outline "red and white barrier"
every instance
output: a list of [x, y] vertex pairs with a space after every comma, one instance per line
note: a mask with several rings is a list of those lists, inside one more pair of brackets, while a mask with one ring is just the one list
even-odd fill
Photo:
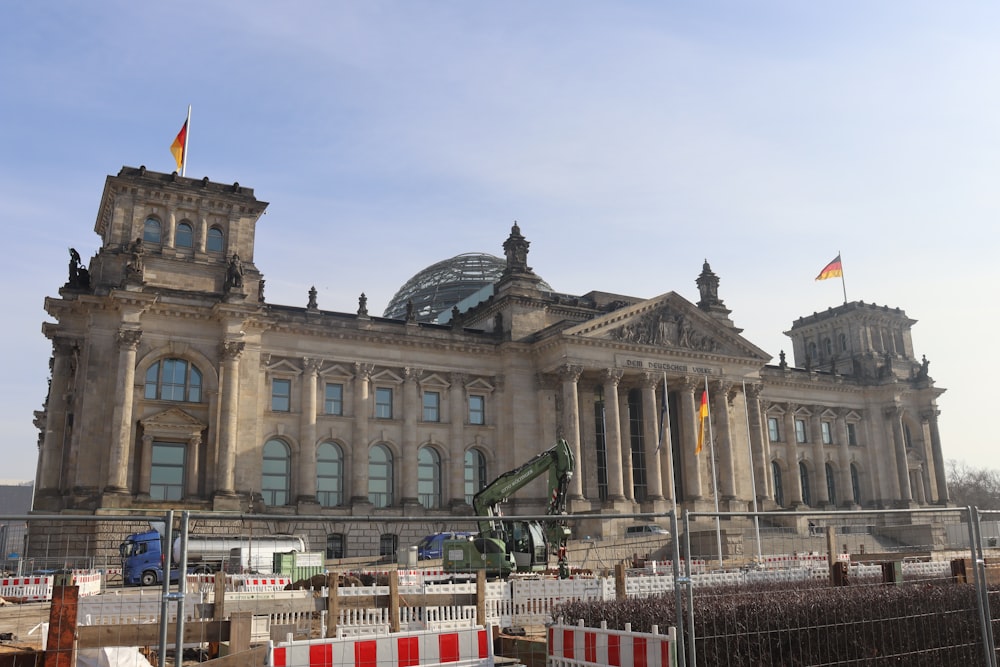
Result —
[[601, 629], [584, 627], [581, 620], [577, 626], [556, 624], [548, 627], [547, 667], [603, 667], [607, 666], [622, 667], [677, 667], [676, 646], [676, 630], [672, 626], [666, 635], [657, 634], [655, 625], [652, 633], [633, 633], [628, 624], [625, 631], [608, 630], [603, 622]]
[[481, 627], [450, 631], [417, 631], [374, 637], [308, 640], [285, 642], [270, 645], [268, 664], [272, 667], [365, 667], [375, 665], [398, 665], [402, 667], [433, 667], [441, 665], [452, 667], [492, 667], [494, 660], [489, 631]]
[[29, 601], [47, 601], [52, 599], [53, 589], [53, 576], [39, 576], [16, 577], [0, 578], [0, 597]]
[[100, 595], [102, 588], [102, 576], [100, 572], [84, 571], [74, 571], [73, 579], [74, 583], [78, 588], [78, 595], [81, 597]]

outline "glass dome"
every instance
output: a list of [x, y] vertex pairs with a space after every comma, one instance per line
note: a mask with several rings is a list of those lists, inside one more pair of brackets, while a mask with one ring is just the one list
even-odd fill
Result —
[[[438, 316], [481, 288], [498, 280], [506, 266], [506, 260], [486, 253], [465, 253], [436, 263], [417, 273], [398, 290], [385, 309], [383, 317], [395, 319], [405, 319], [407, 303], [412, 300], [414, 316], [417, 322], [433, 322]], [[551, 289], [542, 282], [542, 289]]]

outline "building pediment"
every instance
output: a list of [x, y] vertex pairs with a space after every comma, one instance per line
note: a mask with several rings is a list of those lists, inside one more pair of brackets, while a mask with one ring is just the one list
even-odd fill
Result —
[[197, 435], [206, 429], [207, 425], [181, 409], [175, 408], [170, 408], [140, 421], [144, 434], [156, 437], [168, 437], [175, 438], [180, 437], [186, 440], [193, 436]]
[[570, 335], [618, 341], [625, 343], [742, 357], [749, 356], [767, 360], [770, 356], [735, 332], [675, 293], [671, 292], [658, 297], [616, 310], [603, 316], [568, 329], [563, 333]]

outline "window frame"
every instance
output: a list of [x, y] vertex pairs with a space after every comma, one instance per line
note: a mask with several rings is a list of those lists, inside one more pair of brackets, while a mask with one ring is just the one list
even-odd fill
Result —
[[[185, 498], [185, 482], [187, 474], [187, 444], [179, 442], [154, 440], [151, 445], [150, 458], [150, 483], [149, 494], [151, 499], [159, 501], [179, 501]], [[157, 454], [168, 450], [180, 452], [180, 462], [157, 462]], [[179, 470], [180, 474], [179, 480], [169, 480], [159, 481], [157, 473], [161, 471]], [[173, 490], [176, 492], [172, 494], [168, 490]], [[163, 493], [158, 492], [162, 489]]]
[[859, 443], [857, 435], [857, 424], [854, 422], [847, 422], [847, 428], [848, 446], [859, 446]]
[[[186, 403], [201, 403], [204, 387], [204, 375], [196, 365], [186, 359], [175, 357], [163, 357], [151, 364], [145, 371], [143, 395], [145, 400], [157, 400]], [[176, 369], [179, 365], [183, 367], [183, 384], [176, 382]], [[178, 389], [181, 393], [182, 398], [174, 398], [174, 394]], [[164, 382], [164, 378], [168, 373], [171, 377], [169, 382]], [[164, 396], [164, 386], [168, 388], [168, 396]]]
[[[271, 379], [271, 412], [291, 413], [291, 408], [292, 382], [291, 378], [276, 377]], [[287, 393], [279, 393], [278, 389], [279, 385], [287, 387]]]
[[[338, 507], [344, 505], [344, 482], [345, 456], [343, 450], [336, 442], [324, 441], [317, 447], [316, 460], [316, 487], [317, 501], [321, 507], [328, 508]], [[323, 458], [323, 453], [330, 448], [335, 454], [333, 458]], [[323, 480], [331, 480], [330, 484], [324, 484]], [[323, 488], [329, 486], [333, 488]], [[326, 467], [330, 466], [332, 470]]]
[[833, 444], [833, 439], [832, 435], [833, 433], [832, 423], [825, 420], [821, 422], [821, 436], [822, 444], [827, 445]]
[[794, 421], [796, 444], [808, 444], [806, 422], [804, 419], [795, 418]]
[[[343, 403], [344, 387], [343, 383], [327, 382], [324, 387], [324, 414], [338, 416], [343, 416]], [[340, 395], [331, 397], [331, 390], [335, 390]]]
[[[486, 416], [485, 412], [486, 404], [486, 399], [484, 395], [480, 394], [470, 394], [467, 401], [468, 415], [468, 421], [470, 425], [481, 426], [486, 424]], [[478, 410], [473, 404], [478, 401]]]
[[440, 392], [434, 391], [424, 391], [422, 398], [422, 421], [426, 422], [437, 423], [441, 422], [441, 396]]
[[[426, 509], [439, 509], [442, 505], [442, 470], [441, 457], [437, 450], [429, 446], [424, 446], [419, 448], [417, 455], [417, 494], [420, 504]], [[430, 460], [426, 459], [429, 455]]]
[[393, 389], [390, 387], [375, 387], [374, 398], [375, 419], [393, 419]]
[[[221, 228], [216, 225], [212, 225], [209, 229], [206, 236], [206, 252], [216, 254], [223, 255], [225, 251], [225, 235]], [[218, 239], [218, 248], [213, 248], [213, 240]]]
[[149, 243], [161, 246], [163, 237], [163, 224], [159, 219], [153, 216], [147, 216], [144, 222], [142, 238], [144, 243]]
[[[265, 505], [269, 507], [280, 507], [289, 505], [291, 501], [291, 448], [284, 440], [277, 438], [271, 438], [264, 443], [261, 455], [261, 497]], [[268, 461], [276, 462], [280, 461], [284, 463], [284, 470], [280, 472], [268, 470]], [[269, 455], [268, 449], [275, 450], [271, 445], [281, 445], [282, 456]], [[284, 481], [280, 486], [268, 484], [267, 479]]]
[[[174, 248], [193, 249], [195, 244], [195, 235], [193, 223], [185, 219], [178, 223], [175, 228], [174, 239]], [[186, 243], [181, 243], [182, 238], [186, 239]], [[182, 232], [182, 228], [187, 231]]]
[[803, 504], [811, 507], [811, 494], [808, 468], [804, 462], [800, 461], [799, 464], [799, 472], [802, 500]]
[[770, 442], [781, 442], [780, 433], [780, 420], [776, 417], [767, 417], [768, 436]]
[[[368, 467], [368, 483], [367, 496], [370, 503], [377, 508], [391, 507], [394, 503], [394, 457], [392, 451], [387, 445], [380, 443], [375, 445], [369, 450], [367, 463]], [[384, 453], [385, 461], [373, 461], [373, 454], [378, 451]], [[381, 476], [373, 474], [373, 470], [377, 467], [383, 468], [384, 472]], [[374, 487], [381, 481], [381, 489]]]
[[488, 484], [486, 456], [477, 448], [471, 448], [465, 452], [463, 462], [463, 469], [464, 473], [463, 478], [465, 500], [467, 504], [472, 505], [473, 497]]

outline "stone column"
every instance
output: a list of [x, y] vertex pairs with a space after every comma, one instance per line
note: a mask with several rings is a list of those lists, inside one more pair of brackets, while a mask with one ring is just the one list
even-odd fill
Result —
[[[196, 433], [190, 437], [186, 451], [186, 460], [185, 471], [186, 479], [184, 480], [185, 492], [185, 497], [190, 498], [198, 498], [199, 462], [199, 451], [202, 441], [200, 433]], [[148, 491], [148, 481], [147, 483], [147, 493]]]
[[403, 368], [404, 379], [403, 394], [403, 428], [400, 455], [402, 501], [402, 505], [419, 506], [420, 502], [418, 495], [418, 455], [417, 428], [418, 414], [421, 410], [422, 406], [419, 396], [418, 380], [421, 374], [420, 370], [413, 368]]
[[578, 382], [583, 370], [581, 366], [566, 364], [561, 368], [559, 373], [562, 385], [563, 420], [562, 431], [575, 460], [575, 470], [569, 486], [568, 501], [583, 500], [582, 457], [580, 435], [580, 418], [578, 388]]
[[950, 495], [948, 490], [947, 475], [943, 457], [938, 422], [939, 411], [932, 408], [921, 412], [921, 418], [927, 421], [928, 426], [936, 487], [936, 503], [944, 505], [950, 501]]
[[697, 410], [695, 403], [695, 391], [704, 385], [697, 379], [686, 378], [680, 383], [681, 441], [681, 462], [674, 463], [683, 469], [683, 486], [686, 498], [682, 500], [700, 500], [703, 496], [703, 485], [700, 470], [700, 459], [702, 455], [695, 455], [699, 428]]
[[628, 400], [628, 390], [618, 393], [618, 423], [620, 428], [621, 460], [623, 483], [623, 492], [626, 499], [630, 501], [635, 501], [633, 457], [631, 447], [630, 426], [631, 417]]
[[152, 449], [154, 438], [152, 435], [144, 434], [141, 441], [140, 460], [140, 464], [137, 493], [141, 497], [149, 499], [151, 483], [151, 469]]
[[239, 394], [240, 358], [245, 348], [245, 343], [241, 341], [225, 341], [222, 346], [221, 354], [222, 358], [221, 369], [219, 454], [216, 469], [215, 496], [228, 497], [235, 496], [235, 481], [236, 451], [238, 443], [238, 404]]
[[297, 501], [299, 505], [317, 505], [316, 493], [317, 477], [316, 462], [317, 440], [318, 386], [318, 373], [321, 362], [315, 359], [303, 358], [304, 370], [301, 389], [301, 401], [298, 478], [298, 494]]
[[109, 454], [107, 485], [104, 490], [109, 493], [118, 494], [128, 493], [127, 485], [132, 425], [132, 412], [135, 387], [135, 369], [136, 353], [141, 337], [142, 331], [135, 329], [119, 329], [117, 336], [119, 355], [112, 421], [115, 431]]
[[[715, 426], [714, 435], [719, 468], [718, 472], [719, 494], [720, 503], [732, 501], [736, 499], [734, 456], [732, 444], [730, 416], [729, 409], [731, 401], [735, 398], [733, 384], [728, 382], [714, 382], [710, 396], [713, 421]], [[729, 508], [723, 508], [720, 504], [720, 508], [724, 511]]]
[[373, 364], [355, 363], [355, 370], [353, 400], [353, 438], [351, 474], [351, 504], [365, 506], [369, 505], [368, 492], [368, 460], [369, 438], [369, 424], [371, 416], [371, 407], [369, 403], [370, 380], [374, 368]]
[[604, 394], [605, 432], [609, 501], [625, 501], [622, 463], [623, 459], [621, 437], [621, 430], [619, 414], [618, 386], [624, 373], [618, 369], [609, 369], [604, 372], [603, 385]]
[[77, 353], [74, 344], [66, 339], [57, 338], [52, 341], [53, 349], [51, 380], [46, 407], [46, 421], [42, 426], [44, 430], [39, 455], [37, 480], [38, 488], [36, 495], [58, 496], [61, 490], [62, 464], [62, 443], [68, 443], [67, 432], [67, 414], [69, 410], [68, 398], [72, 393], [71, 383], [75, 375], [74, 355]]
[[450, 509], [461, 511], [466, 511], [469, 506], [465, 499], [465, 444], [463, 436], [466, 417], [466, 409], [465, 386], [466, 376], [459, 373], [451, 373], [451, 385], [449, 389], [450, 453], [449, 475], [446, 481], [446, 490]]
[[754, 383], [746, 386], [745, 398], [750, 435], [749, 436], [752, 455], [752, 463], [755, 472], [754, 477], [755, 487], [753, 491], [759, 501], [773, 501], [773, 494], [770, 479], [770, 443], [766, 431], [759, 398], [762, 388], [761, 384]]
[[209, 226], [208, 218], [204, 215], [199, 215], [197, 228], [195, 231], [196, 236], [195, 247], [198, 252], [202, 253], [206, 253], [207, 237], [207, 233]]
[[811, 447], [816, 480], [814, 484], [814, 507], [823, 508], [830, 504], [830, 500], [826, 482], [825, 461], [822, 438], [822, 406], [817, 405], [812, 407], [810, 422], [810, 436], [812, 440]]
[[[659, 384], [659, 376], [649, 373], [644, 373], [642, 379], [643, 436], [646, 472], [647, 500], [655, 502], [662, 501], [664, 497], [660, 472], [661, 468], [660, 461], [661, 453], [666, 457], [665, 452], [661, 452], [659, 438], [660, 430], [660, 416], [656, 400], [656, 390]], [[668, 446], [664, 441], [663, 446]]]
[[844, 507], [850, 507], [855, 505], [853, 485], [850, 468], [850, 454], [847, 431], [846, 410], [842, 410], [835, 420], [835, 434], [838, 451], [838, 460], [840, 469], [839, 482], [841, 500], [839, 504]]
[[891, 424], [891, 434], [895, 456], [896, 471], [900, 489], [900, 496], [897, 500], [904, 504], [909, 504], [913, 498], [909, 475], [906, 447], [902, 423], [903, 409], [897, 405], [885, 408], [884, 414]]
[[799, 470], [798, 446], [795, 428], [795, 412], [797, 405], [788, 402], [784, 417], [786, 445], [789, 477], [785, 486], [789, 491], [789, 506], [796, 509], [804, 504], [803, 492]]

